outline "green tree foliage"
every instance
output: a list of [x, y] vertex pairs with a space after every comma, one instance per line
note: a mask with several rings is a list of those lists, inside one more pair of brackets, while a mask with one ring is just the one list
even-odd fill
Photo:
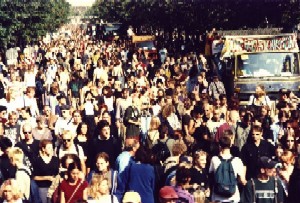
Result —
[[[247, 0], [199, 0], [191, 1], [179, 0], [175, 1], [161, 0], [118, 1], [108, 0], [97, 0], [93, 7], [90, 9], [89, 13], [102, 19], [109, 22], [119, 22], [127, 25], [131, 25], [137, 28], [145, 27], [155, 29], [171, 31], [175, 29], [180, 30], [184, 30], [191, 33], [198, 32], [204, 32], [214, 27], [225, 30], [232, 29], [267, 27], [266, 26], [282, 27], [289, 31], [297, 24], [299, 23], [300, 11], [299, 1], [295, 0], [263, 0], [259, 1]], [[266, 25], [266, 18], [268, 22]]]
[[24, 45], [29, 43], [38, 39], [38, 37], [44, 36], [48, 32], [53, 32], [63, 24], [67, 22], [70, 9], [70, 4], [65, 0], [0, 0], [0, 43], [1, 49], [6, 48], [9, 44], [16, 45], [23, 47]]

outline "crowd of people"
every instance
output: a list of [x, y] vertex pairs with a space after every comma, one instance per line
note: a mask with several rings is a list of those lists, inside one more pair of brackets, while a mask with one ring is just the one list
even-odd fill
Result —
[[220, 50], [213, 38], [217, 35], [208, 35], [205, 46], [206, 53], [170, 54], [165, 47], [161, 47], [156, 58], [147, 58], [143, 50], [134, 48], [121, 40], [113, 41], [95, 40], [78, 27], [66, 26], [60, 34], [48, 42], [41, 41], [35, 47], [26, 46], [23, 50], [10, 48], [0, 60], [0, 177], [1, 185], [0, 192], [1, 202], [68, 203], [92, 202], [107, 203], [162, 203], [177, 202], [184, 203], [227, 202], [261, 203], [298, 202], [300, 183], [300, 160], [297, 155], [300, 151], [298, 99], [294, 93], [284, 88], [279, 91], [275, 110], [271, 112], [272, 105], [263, 85], [258, 84], [255, 93], [249, 99], [248, 105], [241, 106], [237, 97], [227, 95], [221, 76], [222, 68], [218, 54]]

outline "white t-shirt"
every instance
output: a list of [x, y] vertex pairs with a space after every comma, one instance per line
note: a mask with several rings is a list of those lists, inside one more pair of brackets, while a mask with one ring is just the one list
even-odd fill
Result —
[[[234, 195], [230, 197], [229, 198], [220, 196], [214, 193], [214, 190], [212, 193], [212, 201], [220, 201], [224, 202], [229, 201], [240, 202], [240, 193], [238, 189], [238, 186], [236, 186], [236, 191]], [[238, 176], [244, 177], [244, 166], [241, 159], [237, 157], [235, 157], [234, 159], [233, 157], [232, 163], [231, 161], [234, 170], [235, 176], [240, 175]], [[217, 169], [221, 163], [221, 161], [218, 156], [213, 156], [211, 160], [211, 161], [209, 169], [209, 173], [215, 173]], [[229, 154], [230, 155], [223, 156], [222, 155], [223, 159], [229, 159], [233, 156]]]

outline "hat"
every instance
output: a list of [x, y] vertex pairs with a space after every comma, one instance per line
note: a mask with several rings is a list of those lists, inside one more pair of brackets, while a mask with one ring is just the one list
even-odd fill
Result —
[[7, 109], [7, 107], [5, 106], [0, 105], [0, 112], [8, 110]]
[[63, 105], [59, 108], [62, 110], [70, 110], [70, 106], [68, 105]]
[[192, 164], [191, 158], [188, 156], [180, 156], [179, 161], [179, 163], [183, 163]]
[[277, 162], [274, 161], [268, 157], [264, 156], [259, 158], [259, 163], [258, 161], [259, 168], [264, 168], [271, 169], [276, 167]]
[[161, 188], [159, 192], [159, 197], [165, 199], [178, 199], [178, 195], [177, 194], [172, 186], [165, 186]]
[[141, 198], [139, 194], [139, 193], [131, 191], [130, 192], [126, 192], [123, 198], [122, 202], [125, 203], [141, 203]]

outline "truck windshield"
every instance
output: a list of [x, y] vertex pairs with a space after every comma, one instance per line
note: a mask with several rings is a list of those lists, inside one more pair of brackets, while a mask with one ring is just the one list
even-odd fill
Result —
[[276, 76], [291, 76], [299, 74], [299, 65], [298, 61], [299, 61], [297, 53], [254, 53], [248, 54], [238, 55], [237, 60], [237, 77], [258, 77], [271, 76], [269, 77]]

